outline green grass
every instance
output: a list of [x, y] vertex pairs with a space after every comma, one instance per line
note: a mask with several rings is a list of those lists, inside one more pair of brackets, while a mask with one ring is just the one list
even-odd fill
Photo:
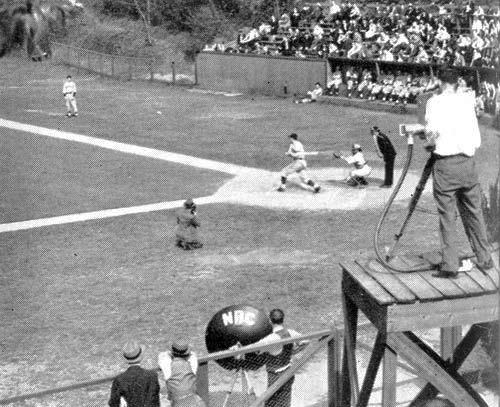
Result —
[[[279, 306], [287, 312], [289, 324], [305, 332], [325, 328], [341, 318], [339, 262], [373, 256], [371, 237], [380, 209], [360, 211], [292, 211], [223, 204], [212, 204], [199, 207], [205, 248], [194, 252], [182, 252], [173, 248], [174, 211], [165, 211], [0, 234], [0, 308], [2, 315], [0, 376], [0, 397], [112, 374], [122, 368], [119, 351], [125, 339], [134, 335], [148, 346], [146, 364], [154, 365], [157, 352], [165, 349], [169, 341], [180, 334], [188, 336], [202, 354], [205, 327], [212, 315], [227, 304], [246, 302], [268, 308]], [[238, 164], [278, 171], [284, 163], [288, 132], [298, 131], [308, 150], [347, 149], [353, 141], [362, 143], [373, 165], [382, 165], [375, 158], [368, 129], [374, 124], [391, 132], [399, 152], [397, 165], [403, 162], [405, 143], [395, 135], [399, 123], [416, 121], [413, 117], [314, 104], [298, 106], [281, 99], [203, 95], [156, 84], [108, 81], [73, 72], [77, 83], [81, 117], [69, 120], [65, 118], [61, 88], [67, 69], [46, 64], [22, 64], [16, 59], [0, 59], [0, 118]], [[208, 194], [225, 179], [220, 174], [0, 129], [2, 222], [107, 208], [118, 205], [135, 205]], [[402, 250], [425, 251], [438, 246], [437, 218], [417, 212], [409, 230]], [[483, 148], [478, 151], [478, 163], [484, 186], [494, 181], [498, 166], [498, 138], [492, 130], [483, 128]], [[106, 387], [52, 399], [55, 404], [104, 405], [108, 391]], [[407, 211], [403, 202], [394, 207], [383, 239], [388, 242]], [[421, 169], [426, 155], [417, 143], [414, 170]], [[328, 157], [309, 161], [312, 168], [334, 165]], [[421, 204], [432, 208], [432, 199], [427, 196]], [[50, 116], [46, 112], [60, 112], [62, 116]]]
[[0, 129], [0, 182], [2, 186], [0, 193], [0, 222], [3, 223], [38, 218], [107, 209], [183, 199], [192, 196], [203, 196], [212, 194], [229, 176], [221, 173], [201, 170], [148, 158], [125, 154], [77, 143], [62, 141], [6, 129]]

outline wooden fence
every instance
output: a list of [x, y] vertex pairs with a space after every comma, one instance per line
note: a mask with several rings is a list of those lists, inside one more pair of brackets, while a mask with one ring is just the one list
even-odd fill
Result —
[[61, 63], [89, 72], [95, 73], [103, 76], [126, 80], [147, 80], [152, 81], [165, 82], [178, 85], [183, 84], [194, 84], [195, 80], [194, 74], [187, 72], [179, 72], [178, 68], [179, 64], [174, 61], [169, 61], [159, 58], [142, 58], [102, 53], [86, 49], [54, 42], [52, 43], [53, 53], [53, 58], [55, 62]]

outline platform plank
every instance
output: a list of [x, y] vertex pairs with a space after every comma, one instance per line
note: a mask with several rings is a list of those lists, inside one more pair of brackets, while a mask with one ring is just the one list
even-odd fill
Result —
[[486, 293], [482, 287], [473, 279], [466, 273], [460, 272], [457, 278], [452, 281], [465, 292], [464, 296], [472, 296], [484, 294]]
[[[383, 305], [394, 304], [397, 300], [388, 292], [371, 276], [361, 267], [357, 264], [353, 262], [346, 262], [341, 264], [344, 271], [344, 274], [346, 274], [356, 281], [366, 293], [372, 297], [378, 304]], [[345, 275], [342, 277], [345, 278]]]
[[400, 269], [409, 270], [415, 268], [415, 267], [420, 268], [428, 266], [429, 270], [432, 268], [428, 261], [420, 257], [415, 256], [399, 255], [401, 256], [396, 256], [389, 261], [389, 265]]
[[492, 292], [496, 290], [497, 290], [497, 288], [493, 282], [487, 275], [480, 271], [476, 269], [471, 270], [465, 273], [466, 274], [482, 287], [485, 292]]
[[365, 265], [358, 263], [357, 264], [361, 267], [381, 285], [394, 297], [395, 297], [398, 303], [412, 303], [418, 300], [417, 296], [405, 285], [398, 279], [398, 273], [393, 272], [385, 268], [383, 265], [376, 261], [371, 261]]
[[496, 288], [498, 289], [499, 285], [499, 270], [496, 268], [492, 268], [490, 269], [485, 271], [485, 272], [489, 277], [492, 281]]
[[421, 275], [421, 271], [416, 273], [400, 273], [399, 277], [400, 281], [408, 287], [422, 302], [429, 301], [435, 301], [439, 300], [443, 298], [443, 294], [438, 290], [424, 278]]
[[399, 256], [401, 260], [407, 264], [409, 268], [417, 268], [428, 267], [429, 270], [431, 270], [433, 266], [433, 263], [431, 263], [419, 255], [404, 254], [406, 255], [403, 255]]
[[420, 275], [431, 285], [443, 295], [443, 298], [453, 298], [462, 297], [466, 296], [466, 292], [459, 287], [454, 281], [454, 279], [449, 279], [434, 277], [433, 275], [437, 271], [421, 272]]

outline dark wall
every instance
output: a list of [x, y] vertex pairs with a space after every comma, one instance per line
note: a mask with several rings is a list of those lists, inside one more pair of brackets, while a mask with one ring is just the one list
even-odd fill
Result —
[[222, 91], [281, 96], [290, 96], [304, 94], [309, 90], [313, 89], [315, 83], [319, 82], [325, 87], [327, 76], [327, 60], [309, 60], [293, 58], [240, 54], [203, 52], [197, 55], [196, 61], [197, 83], [200, 87]]

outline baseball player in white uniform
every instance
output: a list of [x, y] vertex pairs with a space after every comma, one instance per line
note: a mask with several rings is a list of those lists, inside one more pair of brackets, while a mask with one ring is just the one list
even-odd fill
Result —
[[63, 94], [66, 102], [67, 112], [67, 116], [69, 117], [73, 116], [78, 117], [78, 112], [76, 100], [76, 93], [77, 91], [75, 82], [72, 79], [71, 75], [68, 75], [64, 83], [63, 88]]
[[296, 173], [303, 183], [311, 187], [314, 193], [320, 193], [321, 187], [309, 178], [306, 173], [307, 163], [305, 159], [305, 152], [302, 143], [298, 140], [298, 136], [295, 132], [289, 135], [290, 141], [290, 145], [286, 154], [294, 160], [281, 171], [281, 184], [277, 190], [280, 192], [284, 192], [286, 188], [286, 182], [289, 175]]
[[372, 169], [367, 163], [362, 152], [362, 147], [358, 144], [353, 144], [351, 149], [352, 155], [347, 157], [341, 154], [335, 153], [333, 154], [335, 158], [340, 158], [344, 160], [349, 164], [353, 165], [354, 169], [350, 172], [350, 176], [346, 179], [346, 183], [353, 186], [357, 186], [361, 185], [364, 186], [368, 185], [368, 183], [365, 177], [366, 177], [371, 173]]

